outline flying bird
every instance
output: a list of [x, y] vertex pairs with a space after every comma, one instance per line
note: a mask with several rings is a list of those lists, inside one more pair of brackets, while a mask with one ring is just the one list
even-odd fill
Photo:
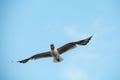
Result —
[[58, 48], [55, 48], [54, 44], [51, 44], [50, 46], [51, 50], [46, 52], [36, 54], [30, 57], [20, 61], [17, 62], [21, 63], [25, 63], [29, 61], [30, 60], [34, 59], [34, 60], [42, 58], [53, 57], [53, 62], [55, 62], [55, 63], [63, 61], [63, 59], [60, 55], [67, 51], [76, 47], [78, 46], [76, 45], [85, 45], [89, 42], [92, 37], [93, 36], [91, 36], [87, 38], [79, 41], [73, 42], [68, 43]]

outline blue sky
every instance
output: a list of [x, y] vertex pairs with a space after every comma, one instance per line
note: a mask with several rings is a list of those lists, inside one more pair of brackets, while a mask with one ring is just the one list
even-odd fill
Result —
[[[0, 42], [1, 44], [0, 49], [1, 53], [0, 54], [0, 80], [120, 80], [120, 57], [119, 43], [120, 37], [119, 38], [120, 30], [120, 0], [1, 0], [0, 3], [0, 38], [1, 36]], [[53, 63], [53, 58], [40, 59], [36, 61], [32, 60], [25, 64], [20, 64], [15, 61], [23, 59], [40, 52], [49, 51], [50, 49], [50, 43], [54, 43], [57, 48], [68, 42], [79, 40], [89, 37], [89, 36], [93, 35], [93, 38], [87, 46], [80, 46], [73, 50], [69, 51], [62, 55], [61, 55], [64, 59], [64, 61], [59, 63]]]

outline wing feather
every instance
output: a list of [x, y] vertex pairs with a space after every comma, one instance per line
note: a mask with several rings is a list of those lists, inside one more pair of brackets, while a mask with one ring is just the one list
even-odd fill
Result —
[[76, 43], [78, 45], [86, 45], [92, 37], [93, 36], [91, 36], [87, 38], [79, 41], [73, 42], [68, 43], [57, 49], [60, 54], [61, 54], [67, 51], [76, 47]]
[[30, 57], [30, 59], [37, 59], [41, 58], [52, 57], [50, 53], [50, 51], [48, 52], [39, 53]]
[[39, 53], [32, 56], [23, 60], [17, 62], [21, 63], [25, 63], [32, 59], [37, 60], [35, 59], [43, 58], [52, 57], [52, 54], [51, 56], [50, 51], [47, 52]]
[[61, 54], [67, 51], [76, 47], [75, 43], [71, 42], [71, 43], [66, 44], [61, 47], [57, 49], [60, 54]]
[[87, 38], [79, 41], [76, 41], [75, 44], [81, 45], [85, 45], [91, 40], [92, 36], [91, 36]]

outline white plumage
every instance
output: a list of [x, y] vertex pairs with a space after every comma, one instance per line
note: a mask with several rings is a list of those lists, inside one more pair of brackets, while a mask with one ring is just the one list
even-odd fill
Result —
[[53, 58], [54, 56], [53, 62], [56, 62], [54, 63], [59, 62], [63, 61], [63, 59], [60, 55], [60, 54], [56, 48], [54, 50], [50, 50], [52, 51], [50, 52], [52, 56]]

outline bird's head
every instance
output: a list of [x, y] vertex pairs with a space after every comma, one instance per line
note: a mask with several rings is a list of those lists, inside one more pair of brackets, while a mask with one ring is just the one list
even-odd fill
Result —
[[54, 48], [54, 44], [51, 44], [50, 46], [51, 50], [54, 50], [55, 46]]

